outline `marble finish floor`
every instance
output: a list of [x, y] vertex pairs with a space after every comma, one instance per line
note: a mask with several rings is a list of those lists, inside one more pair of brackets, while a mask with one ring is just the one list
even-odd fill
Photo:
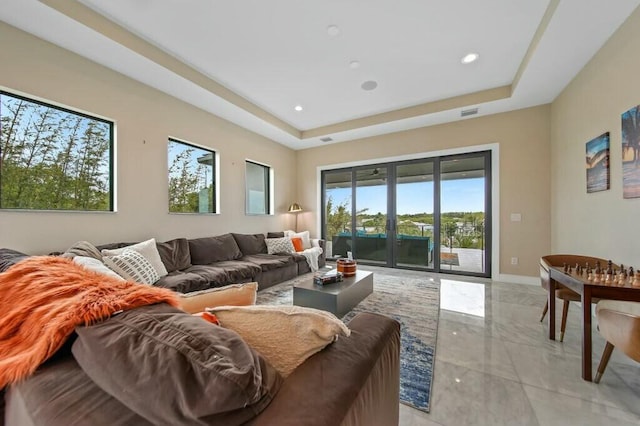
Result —
[[[544, 323], [538, 322], [547, 293], [541, 287], [446, 275], [363, 266], [362, 268], [386, 273], [420, 275], [441, 282], [441, 307], [438, 331], [430, 414], [400, 404], [400, 426], [435, 425], [457, 426], [466, 425], [640, 425], [640, 365], [615, 350], [600, 385], [581, 380], [581, 359], [579, 306], [571, 304], [564, 343], [548, 340], [546, 318]], [[593, 358], [594, 373], [600, 359], [605, 342], [594, 329]], [[561, 303], [557, 312], [558, 339], [561, 314]]]

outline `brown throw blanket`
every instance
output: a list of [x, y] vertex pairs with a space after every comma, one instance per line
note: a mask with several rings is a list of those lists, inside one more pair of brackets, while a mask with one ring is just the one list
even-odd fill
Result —
[[0, 275], [0, 388], [29, 376], [43, 362], [56, 352], [71, 334], [76, 326], [94, 323], [108, 317], [115, 312], [161, 302], [165, 302], [173, 306], [179, 306], [177, 295], [169, 290], [115, 279], [83, 268], [69, 259], [42, 256], [27, 258]]

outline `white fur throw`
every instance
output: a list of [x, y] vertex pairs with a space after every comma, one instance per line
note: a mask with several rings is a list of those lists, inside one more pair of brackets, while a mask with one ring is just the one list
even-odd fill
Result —
[[285, 378], [299, 365], [312, 355], [318, 352], [337, 339], [339, 335], [350, 336], [350, 331], [346, 325], [331, 313], [317, 309], [295, 306], [254, 305], [238, 307], [226, 306], [206, 309], [217, 316], [221, 326], [234, 330], [252, 347], [265, 357], [272, 366]]
[[319, 267], [318, 262], [319, 257], [323, 252], [321, 247], [312, 247], [297, 253], [306, 257], [307, 262], [310, 267], [310, 269], [314, 272], [318, 271]]

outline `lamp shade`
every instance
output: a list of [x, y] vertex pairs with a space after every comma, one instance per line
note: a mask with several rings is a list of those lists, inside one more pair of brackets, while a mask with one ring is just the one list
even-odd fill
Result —
[[291, 204], [288, 209], [288, 212], [292, 213], [301, 212], [302, 210], [301, 206], [297, 203], [296, 204], [295, 202]]

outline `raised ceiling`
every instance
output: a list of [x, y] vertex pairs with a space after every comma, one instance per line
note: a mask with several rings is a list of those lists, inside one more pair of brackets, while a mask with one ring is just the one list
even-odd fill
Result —
[[[1, 20], [90, 59], [294, 149], [302, 149], [323, 144], [321, 137], [338, 142], [463, 119], [460, 111], [478, 107], [477, 117], [551, 102], [640, 3], [640, 0], [526, 0], [443, 1], [439, 0], [333, 0], [315, 1], [293, 0], [163, 0], [2, 0]], [[460, 59], [469, 52], [479, 53], [479, 60], [464, 66]], [[361, 86], [366, 81], [377, 81], [376, 90], [364, 91]]]

